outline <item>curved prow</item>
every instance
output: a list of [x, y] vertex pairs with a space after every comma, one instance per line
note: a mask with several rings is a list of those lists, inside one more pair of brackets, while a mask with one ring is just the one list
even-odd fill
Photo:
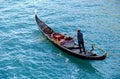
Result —
[[47, 26], [44, 22], [39, 19], [37, 15], [37, 10], [35, 10], [35, 17], [34, 15], [35, 19], [35, 20], [37, 24], [40, 29], [45, 28], [43, 27]]
[[35, 17], [36, 22], [38, 18], [37, 15], [37, 9], [35, 9], [35, 15], [34, 13]]
[[37, 15], [37, 9], [35, 9], [35, 15]]

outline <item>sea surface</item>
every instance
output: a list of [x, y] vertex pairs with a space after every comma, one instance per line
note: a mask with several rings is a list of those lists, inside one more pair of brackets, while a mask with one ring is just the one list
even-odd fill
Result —
[[[120, 79], [120, 0], [0, 0], [0, 79]], [[42, 35], [40, 31], [39, 31], [34, 19], [34, 10], [37, 10], [37, 13], [40, 19], [42, 20], [49, 26], [57, 32], [67, 34], [68, 36], [72, 36], [76, 33], [76, 29], [81, 29], [81, 30], [84, 35], [84, 40], [90, 44], [93, 44], [98, 47], [108, 52], [107, 57], [105, 60], [99, 61], [91, 60], [93, 61], [88, 60], [84, 60], [73, 57], [60, 50], [52, 44]], [[89, 49], [88, 45], [85, 44], [85, 47]]]

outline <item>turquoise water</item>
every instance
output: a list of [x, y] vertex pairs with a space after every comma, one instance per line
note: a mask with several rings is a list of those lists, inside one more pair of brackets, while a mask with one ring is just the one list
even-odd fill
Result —
[[[120, 0], [35, 0], [0, 0], [0, 79], [93, 79], [120, 79]], [[66, 54], [65, 53], [54, 46], [40, 33], [34, 20], [34, 10], [37, 9], [38, 11], [38, 16], [53, 29], [61, 33], [65, 33], [68, 35], [73, 36], [75, 33], [76, 28], [80, 28], [84, 34], [84, 39], [91, 44], [94, 44], [99, 47], [102, 48], [108, 52], [107, 58], [105, 60], [101, 61], [90, 61], [86, 60], [78, 59]]]

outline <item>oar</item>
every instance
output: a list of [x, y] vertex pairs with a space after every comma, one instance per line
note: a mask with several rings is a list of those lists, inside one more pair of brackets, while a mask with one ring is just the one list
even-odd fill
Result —
[[[93, 49], [94, 47], [98, 49], [104, 51], [102, 52], [107, 52], [101, 48], [94, 45], [95, 44], [90, 44], [85, 41], [84, 43], [88, 44], [88, 45], [92, 46]], [[75, 34], [72, 38], [74, 39], [77, 35]]]
[[89, 44], [89, 43], [85, 41], [84, 43], [85, 43], [89, 45], [98, 49], [104, 52], [107, 52], [105, 50], [99, 47], [98, 47], [93, 44]]
[[101, 48], [96, 46], [93, 44], [89, 44], [89, 43], [85, 41], [86, 44], [91, 45], [96, 48], [103, 51], [103, 52], [107, 52], [108, 54], [113, 56], [120, 55], [120, 54], [113, 54], [109, 52], [109, 53], [105, 50]]

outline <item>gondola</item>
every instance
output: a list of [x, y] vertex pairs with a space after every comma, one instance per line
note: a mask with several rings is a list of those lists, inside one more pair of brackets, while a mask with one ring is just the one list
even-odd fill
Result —
[[90, 60], [104, 60], [106, 57], [107, 53], [105, 52], [104, 51], [102, 55], [99, 55], [94, 53], [90, 50], [86, 50], [86, 53], [82, 52], [82, 53], [79, 52], [79, 48], [78, 44], [77, 44], [73, 41], [75, 40], [71, 38], [73, 37], [68, 37], [65, 35], [55, 32], [52, 28], [47, 25], [42, 21], [38, 18], [37, 14], [35, 14], [35, 20], [37, 25], [39, 29], [46, 38], [57, 47], [61, 50], [70, 55], [81, 59]]

